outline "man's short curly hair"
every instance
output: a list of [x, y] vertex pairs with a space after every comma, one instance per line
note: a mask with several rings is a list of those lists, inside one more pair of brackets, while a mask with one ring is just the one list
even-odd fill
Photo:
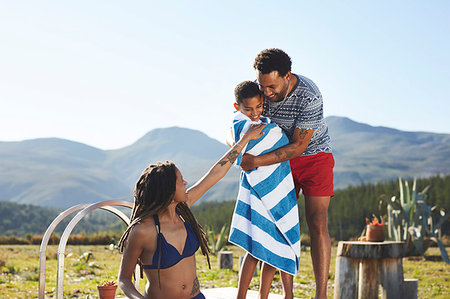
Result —
[[285, 76], [290, 70], [291, 72], [291, 67], [292, 63], [290, 58], [283, 50], [275, 48], [269, 48], [271, 49], [266, 49], [262, 51], [256, 56], [253, 67], [259, 71], [263, 74], [267, 74], [277, 70], [280, 76]]
[[252, 81], [243, 81], [236, 86], [234, 92], [237, 105], [238, 104], [242, 104], [245, 99], [252, 98], [259, 95], [263, 95], [259, 88], [258, 84]]

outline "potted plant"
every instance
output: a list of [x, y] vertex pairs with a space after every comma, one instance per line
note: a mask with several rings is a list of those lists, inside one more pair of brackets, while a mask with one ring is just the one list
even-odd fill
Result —
[[115, 281], [105, 281], [98, 285], [97, 286], [99, 297], [101, 299], [114, 299], [117, 288], [117, 283], [116, 285]]
[[370, 242], [383, 242], [385, 238], [384, 233], [384, 225], [382, 220], [380, 216], [380, 223], [377, 218], [374, 214], [371, 222], [367, 217], [366, 220], [366, 240]]

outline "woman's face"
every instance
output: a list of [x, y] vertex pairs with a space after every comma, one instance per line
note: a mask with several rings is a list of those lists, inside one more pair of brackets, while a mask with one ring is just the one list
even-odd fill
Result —
[[178, 168], [176, 170], [176, 178], [177, 176], [176, 183], [176, 188], [174, 198], [173, 197], [174, 202], [186, 202], [188, 198], [187, 195], [186, 189], [187, 183], [188, 182], [184, 180], [182, 175]]

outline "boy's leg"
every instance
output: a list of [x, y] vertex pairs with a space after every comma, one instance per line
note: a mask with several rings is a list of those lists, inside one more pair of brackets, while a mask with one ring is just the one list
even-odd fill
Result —
[[259, 295], [258, 299], [264, 299], [268, 298], [274, 275], [276, 271], [276, 268], [275, 268], [270, 265], [266, 263], [264, 263], [262, 267], [261, 274], [260, 286]]
[[287, 273], [283, 271], [280, 271], [280, 274], [283, 288], [284, 296], [285, 299], [293, 299], [293, 275]]
[[237, 299], [245, 299], [247, 291], [255, 270], [256, 265], [258, 261], [258, 259], [254, 258], [254, 257], [247, 253], [244, 258], [244, 259], [240, 272], [238, 287]]

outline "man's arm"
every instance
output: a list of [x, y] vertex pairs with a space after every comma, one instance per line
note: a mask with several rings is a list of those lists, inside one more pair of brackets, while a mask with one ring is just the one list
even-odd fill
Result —
[[307, 147], [314, 132], [314, 129], [309, 130], [296, 128], [294, 131], [293, 138], [291, 143], [272, 152], [259, 156], [255, 156], [248, 154], [244, 154], [242, 158], [241, 166], [244, 171], [248, 171], [254, 168], [261, 166], [265, 166], [274, 164], [289, 160], [298, 157], [303, 154]]

